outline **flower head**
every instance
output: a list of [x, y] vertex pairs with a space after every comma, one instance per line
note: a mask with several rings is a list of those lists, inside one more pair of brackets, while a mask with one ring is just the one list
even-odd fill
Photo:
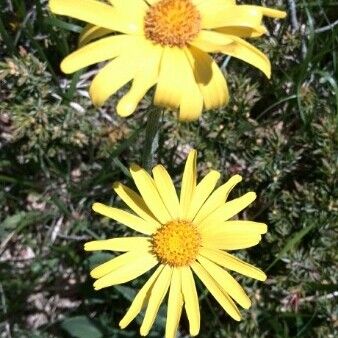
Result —
[[229, 220], [249, 205], [256, 197], [255, 193], [251, 192], [230, 201], [226, 201], [230, 192], [241, 179], [239, 175], [234, 176], [224, 184], [215, 189], [220, 176], [219, 172], [212, 170], [196, 185], [196, 150], [191, 150], [185, 166], [179, 199], [169, 174], [162, 165], [158, 165], [152, 170], [153, 176], [149, 175], [146, 171], [135, 165], [131, 167], [130, 172], [140, 194], [119, 183], [114, 184], [114, 190], [133, 212], [131, 213], [99, 203], [93, 204], [93, 211], [113, 219], [142, 234], [140, 237], [126, 237], [95, 241], [84, 244], [86, 251], [102, 250], [119, 251], [124, 253], [91, 270], [91, 276], [96, 279], [94, 286], [96, 290], [130, 281], [155, 268], [151, 276], [137, 294], [126, 314], [120, 322], [120, 327], [125, 328], [139, 313], [142, 309], [146, 308], [143, 322], [139, 333], [144, 336], [149, 332], [162, 302], [168, 293], [168, 303], [166, 329], [166, 338], [174, 338], [184, 306], [190, 325], [190, 335], [197, 335], [200, 328], [200, 314], [198, 300], [194, 278], [194, 274], [198, 277], [227, 313], [237, 321], [242, 318], [235, 302], [247, 309], [252, 303], [240, 285], [226, 270], [232, 270], [247, 276], [263, 281], [267, 278], [263, 271], [231, 255], [228, 251], [252, 247], [260, 242], [262, 234], [266, 233], [268, 227], [263, 223], [241, 220]]
[[80, 37], [80, 48], [65, 58], [60, 66], [65, 73], [71, 73], [93, 64], [110, 60], [97, 74], [90, 87], [90, 94], [94, 104], [100, 106], [114, 93], [132, 80], [131, 87], [118, 103], [117, 111], [120, 116], [128, 116], [134, 112], [139, 102], [150, 88], [156, 85], [154, 100], [155, 105], [179, 110], [179, 119], [184, 120], [196, 120], [204, 109], [212, 109], [224, 106], [228, 101], [228, 91], [226, 82], [222, 72], [208, 53], [221, 53], [238, 58], [260, 69], [269, 78], [272, 69], [269, 60], [263, 53], [247, 42], [243, 38], [259, 37], [267, 31], [262, 23], [263, 17], [282, 18], [286, 16], [285, 12], [264, 7], [247, 5], [236, 5], [235, 0], [109, 0], [110, 5], [96, 0], [49, 0], [50, 8], [55, 14], [67, 15], [89, 23], [84, 29]]

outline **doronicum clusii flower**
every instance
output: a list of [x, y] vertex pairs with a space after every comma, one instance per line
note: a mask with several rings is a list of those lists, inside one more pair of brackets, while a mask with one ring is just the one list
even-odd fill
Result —
[[148, 334], [153, 324], [160, 306], [168, 293], [166, 332], [166, 338], [175, 337], [183, 307], [185, 308], [190, 327], [190, 334], [195, 337], [200, 331], [200, 314], [198, 297], [194, 279], [196, 275], [228, 314], [238, 322], [242, 317], [236, 303], [246, 309], [250, 307], [251, 301], [240, 285], [227, 270], [232, 270], [249, 277], [263, 281], [267, 278], [263, 271], [233, 256], [229, 251], [252, 247], [260, 242], [262, 234], [267, 232], [266, 224], [244, 220], [229, 220], [249, 205], [257, 197], [253, 191], [235, 199], [226, 201], [230, 192], [241, 179], [239, 175], [234, 176], [224, 184], [215, 189], [221, 173], [212, 170], [196, 185], [196, 151], [192, 150], [188, 156], [183, 175], [182, 184], [179, 199], [169, 174], [162, 165], [157, 165], [152, 171], [153, 176], [149, 175], [145, 170], [134, 164], [130, 169], [131, 175], [140, 194], [117, 182], [113, 189], [133, 212], [133, 213], [99, 203], [93, 204], [93, 211], [115, 220], [142, 234], [136, 237], [125, 237], [94, 241], [85, 244], [85, 250], [90, 251], [101, 250], [118, 251], [124, 253], [91, 270], [91, 276], [96, 279], [93, 287], [97, 290], [130, 281], [153, 269], [150, 277], [136, 295], [129, 309], [118, 325], [123, 329], [145, 308], [145, 315], [139, 332], [143, 336]]
[[117, 113], [122, 116], [128, 116], [134, 112], [139, 102], [150, 88], [156, 85], [153, 104], [179, 111], [179, 119], [184, 120], [196, 120], [202, 112], [203, 108], [207, 110], [221, 107], [227, 104], [229, 95], [225, 78], [218, 66], [208, 53], [222, 53], [242, 60], [258, 68], [269, 78], [271, 73], [271, 65], [266, 55], [242, 38], [257, 38], [267, 32], [261, 20], [265, 16], [275, 18], [285, 18], [285, 12], [264, 7], [249, 5], [236, 5], [235, 0], [108, 0], [110, 4], [92, 0], [50, 0], [49, 4], [52, 12], [62, 15], [66, 15], [90, 23], [84, 28], [79, 41], [80, 48], [65, 58], [60, 66], [64, 73], [72, 73], [89, 65], [110, 60], [96, 75], [90, 87], [90, 94], [94, 105], [101, 106], [114, 93], [132, 80], [129, 91], [122, 97], [117, 106]]

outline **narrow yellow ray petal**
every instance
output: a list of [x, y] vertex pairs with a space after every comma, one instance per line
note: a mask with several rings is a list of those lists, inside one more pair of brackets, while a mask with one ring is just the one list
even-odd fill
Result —
[[163, 107], [168, 107], [175, 110], [180, 107], [179, 119], [187, 121], [196, 120], [202, 112], [203, 106], [203, 98], [198, 85], [195, 79], [192, 66], [187, 56], [188, 50], [176, 47], [170, 47], [166, 46], [163, 50], [158, 81], [156, 88], [154, 99], [154, 104]]
[[190, 267], [183, 267], [181, 272], [182, 284], [182, 290], [185, 306], [185, 308], [189, 322], [190, 332], [190, 336], [194, 336], [198, 335], [200, 328], [200, 315], [199, 302], [194, 279], [193, 275], [191, 271]]
[[226, 235], [227, 234], [245, 234], [249, 233], [256, 234], [265, 234], [267, 231], [267, 225], [263, 223], [256, 222], [243, 220], [227, 221], [224, 222], [222, 220], [214, 221], [199, 230], [203, 233], [205, 232], [211, 235], [222, 234]]
[[180, 101], [179, 120], [184, 121], [193, 121], [198, 119], [202, 113], [203, 107], [203, 97], [200, 89], [196, 81], [191, 64], [190, 65], [189, 57], [187, 53], [189, 53], [187, 48], [184, 49], [185, 52], [184, 57], [181, 58], [181, 69], [180, 76], [181, 78], [179, 83], [180, 87], [181, 96]]
[[224, 293], [226, 293], [241, 306], [246, 309], [250, 308], [251, 302], [249, 298], [239, 283], [225, 270], [209, 260], [203, 257], [199, 256], [198, 259], [199, 262], [218, 284], [220, 286]]
[[238, 198], [232, 200], [223, 204], [216, 209], [212, 212], [202, 221], [197, 224], [199, 228], [207, 227], [211, 225], [216, 222], [225, 221], [229, 219], [243, 210], [249, 205], [256, 199], [256, 193], [252, 192], [249, 192], [244, 195]]
[[156, 219], [143, 200], [141, 196], [131, 189], [119, 182], [115, 182], [113, 186], [114, 190], [117, 194], [126, 204], [129, 208], [146, 221], [151, 224], [151, 226], [155, 229], [159, 228], [161, 225]]
[[151, 224], [150, 224], [143, 219], [137, 216], [131, 214], [122, 210], [112, 207], [110, 207], [100, 203], [93, 203], [92, 209], [96, 212], [104, 216], [108, 217], [133, 229], [144, 234], [150, 235], [154, 233], [157, 229]]
[[135, 318], [146, 304], [147, 303], [150, 296], [150, 291], [152, 288], [158, 276], [162, 270], [164, 265], [160, 265], [140, 290], [135, 297], [130, 307], [127, 312], [124, 316], [119, 323], [120, 328], [123, 329], [129, 325], [131, 321]]
[[143, 169], [136, 165], [132, 165], [130, 169], [131, 174], [134, 181], [144, 201], [155, 216], [162, 224], [164, 224], [170, 221], [171, 217], [167, 209], [162, 200], [153, 180], [149, 174]]
[[89, 91], [92, 100], [95, 106], [99, 107], [103, 105], [107, 99], [132, 79], [136, 68], [136, 63], [132, 62], [129, 69], [128, 57], [124, 56], [120, 56], [110, 62], [104, 67], [100, 71], [94, 78], [91, 84]]
[[226, 5], [216, 6], [219, 8], [213, 8], [213, 11], [207, 10], [202, 14], [202, 20], [201, 24], [202, 28], [209, 29], [230, 26], [251, 27], [255, 27], [261, 24], [262, 19], [263, 15], [262, 11], [256, 6], [244, 5], [234, 6], [230, 8]]
[[191, 266], [193, 270], [206, 287], [214, 297], [217, 301], [230, 316], [237, 321], [241, 321], [241, 316], [239, 311], [237, 307], [230, 297], [220, 289], [220, 287], [210, 275], [198, 262], [194, 262]]
[[154, 98], [154, 104], [158, 106], [164, 107], [168, 107], [176, 110], [179, 106], [181, 95], [179, 90], [180, 86], [179, 82], [181, 78], [179, 75], [182, 70], [180, 61], [184, 52], [180, 48], [174, 47], [172, 48], [167, 46], [163, 48], [163, 52], [160, 67], [158, 82], [155, 93]]
[[104, 240], [98, 240], [85, 243], [84, 248], [85, 251], [110, 250], [108, 251], [121, 251], [140, 250], [145, 250], [149, 249], [150, 245], [149, 238], [147, 237], [122, 237], [120, 238], [116, 238]]
[[220, 173], [214, 170], [211, 170], [198, 184], [194, 192], [192, 200], [190, 204], [187, 218], [188, 220], [192, 220], [195, 216], [205, 201], [207, 199], [214, 189], [220, 177]]
[[119, 284], [125, 283], [138, 277], [146, 272], [155, 266], [158, 262], [156, 258], [152, 254], [144, 254], [136, 256], [129, 264], [121, 266], [112, 272], [97, 280], [94, 284], [95, 291], [97, 290], [114, 285]]
[[104, 28], [90, 24], [87, 24], [83, 29], [80, 34], [78, 43], [79, 47], [82, 47], [92, 41], [96, 39], [100, 38], [109, 34], [113, 32], [109, 29]]
[[202, 245], [207, 248], [216, 249], [231, 250], [235, 250], [247, 248], [257, 245], [261, 239], [261, 235], [255, 234], [230, 234], [232, 235], [226, 234], [206, 235], [207, 232], [204, 232], [202, 238]]
[[175, 338], [179, 323], [181, 315], [183, 303], [183, 298], [181, 290], [181, 269], [177, 268], [174, 268], [171, 280], [169, 295], [168, 300], [167, 317], [165, 334], [165, 338]]
[[190, 45], [186, 50], [186, 54], [188, 55], [190, 63], [193, 69], [195, 79], [199, 87], [203, 97], [204, 105], [206, 110], [219, 108], [226, 105], [229, 100], [229, 95], [227, 86], [226, 81], [222, 72], [215, 61], [206, 53]]
[[241, 182], [242, 178], [240, 175], [235, 175], [229, 179], [226, 183], [222, 185], [213, 192], [206, 201], [197, 214], [194, 219], [194, 224], [198, 224], [222, 205], [223, 205], [232, 189], [240, 182]]
[[143, 32], [142, 20], [137, 16], [137, 20], [131, 20], [135, 17], [124, 15], [110, 5], [94, 0], [50, 0], [49, 5], [52, 12], [56, 14], [69, 16], [103, 28], [106, 28], [115, 31], [131, 34]]
[[148, 255], [148, 253], [146, 252], [140, 252], [133, 250], [135, 251], [130, 251], [113, 258], [105, 263], [101, 264], [95, 268], [90, 272], [91, 277], [97, 279], [102, 277], [112, 272], [118, 268], [125, 265], [132, 263], [135, 259], [143, 254], [144, 255]]
[[146, 336], [149, 332], [153, 324], [160, 306], [168, 290], [170, 284], [172, 273], [172, 268], [166, 264], [161, 272], [159, 276], [155, 282], [151, 292], [148, 304], [144, 318], [142, 324], [140, 328], [140, 332], [141, 336]]
[[281, 19], [285, 18], [287, 15], [288, 14], [284, 11], [274, 9], [266, 7], [258, 6], [262, 12], [264, 16]]
[[175, 187], [170, 176], [165, 168], [161, 165], [157, 165], [152, 171], [156, 187], [160, 195], [170, 214], [173, 219], [177, 219], [179, 216], [179, 202], [176, 191]]
[[224, 34], [233, 35], [243, 38], [256, 38], [262, 36], [262, 35], [267, 33], [267, 28], [263, 25], [258, 25], [260, 26], [252, 27], [236, 27], [232, 26], [217, 28], [216, 31]]
[[139, 57], [142, 56], [147, 45], [146, 41], [143, 37], [139, 36], [132, 45], [129, 46], [128, 52], [126, 52], [107, 64], [106, 66], [101, 69], [92, 82], [89, 90], [93, 103], [98, 106], [103, 105], [106, 100], [113, 94], [132, 79], [135, 75], [139, 67]]
[[117, 11], [119, 16], [124, 18], [131, 25], [130, 30], [130, 34], [135, 33], [143, 35], [144, 18], [149, 7], [144, 0], [109, 0], [114, 7]]
[[137, 43], [138, 37], [130, 35], [120, 34], [122, 35], [116, 35], [100, 39], [100, 40], [93, 42], [77, 50], [69, 55], [63, 60], [61, 64], [61, 68], [64, 73], [72, 73], [78, 70], [93, 64], [112, 59], [124, 53], [130, 49], [130, 45]]
[[116, 108], [119, 115], [125, 117], [131, 115], [135, 110], [138, 104], [145, 95], [149, 89], [157, 83], [159, 75], [159, 69], [163, 48], [159, 45], [155, 45], [150, 42], [146, 42], [145, 45], [144, 52], [139, 58], [139, 62], [137, 70], [135, 74], [134, 79], [132, 85], [130, 89], [121, 99], [118, 103]]
[[236, 220], [234, 221], [226, 221], [224, 224], [225, 229], [223, 229], [227, 232], [244, 232], [248, 233], [265, 234], [267, 231], [267, 225], [264, 223], [242, 220]]
[[227, 36], [230, 37], [235, 41], [231, 44], [229, 44], [219, 48], [217, 51], [232, 56], [241, 60], [257, 68], [263, 72], [269, 79], [271, 75], [271, 64], [267, 56], [259, 50], [249, 43], [242, 39], [238, 37], [231, 35]]
[[197, 36], [194, 40], [190, 42], [190, 44], [206, 52], [213, 52], [219, 48], [219, 46], [222, 46], [233, 43], [233, 40], [224, 34], [214, 31], [201, 30]]
[[220, 250], [201, 248], [200, 250], [200, 254], [205, 257], [219, 265], [224, 267], [230, 270], [237, 272], [241, 274], [261, 281], [265, 281], [267, 277], [263, 271], [256, 267], [243, 261], [236, 257], [226, 252]]
[[130, 10], [132, 7], [133, 11], [138, 11], [142, 10], [142, 12], [143, 12], [149, 8], [144, 0], [127, 0], [129, 1], [123, 0], [108, 0], [111, 4], [119, 9], [123, 9], [131, 11]]
[[182, 179], [181, 189], [180, 196], [180, 218], [184, 220], [187, 216], [189, 209], [190, 203], [196, 187], [197, 173], [197, 167], [196, 163], [197, 159], [197, 151], [193, 149], [190, 152], [186, 161], [186, 162]]

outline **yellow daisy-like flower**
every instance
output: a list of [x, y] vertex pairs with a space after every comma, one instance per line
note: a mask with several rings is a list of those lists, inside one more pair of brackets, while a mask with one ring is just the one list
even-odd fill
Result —
[[226, 270], [232, 270], [247, 276], [263, 281], [267, 278], [263, 271], [231, 255], [227, 251], [251, 247], [259, 243], [262, 235], [268, 230], [266, 224], [249, 221], [229, 219], [248, 206], [256, 197], [255, 193], [251, 192], [230, 201], [226, 201], [230, 192], [241, 179], [239, 175], [233, 176], [229, 181], [215, 189], [220, 173], [212, 170], [196, 185], [196, 151], [192, 150], [189, 155], [184, 170], [180, 195], [178, 199], [174, 185], [166, 169], [161, 164], [152, 169], [153, 177], [137, 165], [132, 165], [130, 169], [131, 175], [141, 195], [118, 182], [114, 186], [114, 190], [135, 214], [99, 203], [93, 204], [93, 210], [100, 214], [113, 219], [145, 235], [141, 237], [126, 237], [95, 241], [85, 244], [85, 251], [106, 250], [126, 252], [91, 270], [91, 276], [96, 279], [94, 286], [96, 290], [130, 281], [157, 266], [151, 276], [137, 294], [125, 316], [121, 320], [119, 325], [123, 329], [139, 314], [143, 307], [147, 309], [139, 332], [143, 336], [148, 334], [153, 324], [160, 306], [169, 290], [166, 327], [166, 338], [175, 337], [183, 306], [185, 307], [190, 326], [190, 334], [195, 337], [200, 331], [200, 315], [198, 298], [193, 273], [198, 277], [227, 313], [238, 322], [242, 318], [235, 302], [247, 309], [252, 303], [238, 282]]
[[127, 94], [122, 97], [117, 106], [117, 113], [122, 116], [128, 116], [134, 112], [139, 102], [150, 88], [156, 85], [154, 100], [155, 105], [179, 110], [179, 119], [184, 120], [196, 120], [204, 109], [212, 109], [224, 106], [228, 101], [228, 91], [226, 82], [221, 70], [208, 53], [221, 53], [238, 58], [258, 68], [269, 78], [271, 73], [271, 66], [268, 57], [243, 39], [247, 37], [258, 37], [267, 32], [261, 20], [265, 16], [275, 18], [285, 18], [285, 12], [264, 7], [249, 5], [236, 5], [235, 0], [109, 0], [110, 5], [94, 0], [49, 0], [51, 11], [57, 14], [70, 16], [89, 23], [82, 32], [79, 43], [81, 48], [64, 59], [60, 67], [66, 73], [71, 73], [92, 64], [113, 59], [98, 72], [91, 85], [90, 92], [93, 103], [98, 106], [102, 105], [108, 98], [123, 86], [132, 80], [132, 84]]

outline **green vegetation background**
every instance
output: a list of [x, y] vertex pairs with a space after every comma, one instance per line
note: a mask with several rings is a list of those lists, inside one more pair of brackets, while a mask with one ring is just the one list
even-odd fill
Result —
[[[132, 162], [141, 162], [147, 117], [151, 109], [151, 95], [143, 101], [137, 113], [132, 118], [122, 119], [115, 114], [115, 97], [103, 109], [95, 109], [88, 98], [87, 89], [95, 67], [69, 77], [60, 72], [59, 63], [63, 57], [76, 48], [77, 34], [82, 23], [51, 15], [44, 0], [2, 0], [0, 4], [0, 304], [0, 337], [75, 337], [88, 338], [137, 337], [140, 317], [125, 331], [118, 330], [118, 323], [144, 278], [125, 285], [94, 293], [89, 273], [90, 268], [110, 256], [106, 253], [91, 254], [83, 252], [83, 243], [87, 240], [125, 235], [125, 228], [92, 213], [91, 204], [96, 201], [120, 205], [112, 190], [112, 183], [117, 180], [131, 184], [125, 168]], [[286, 9], [289, 15], [285, 21], [266, 21], [271, 35], [253, 42], [270, 56], [273, 67], [273, 75], [270, 81], [256, 70], [234, 59], [218, 56], [229, 83], [232, 100], [224, 110], [205, 112], [197, 123], [179, 124], [171, 113], [164, 114], [160, 124], [158, 146], [153, 163], [164, 163], [178, 181], [188, 149], [195, 146], [199, 152], [199, 171], [202, 176], [211, 167], [221, 171], [225, 180], [235, 173], [241, 174], [245, 180], [231, 195], [236, 197], [252, 189], [260, 196], [241, 217], [269, 223], [269, 232], [257, 247], [239, 252], [239, 256], [264, 269], [270, 277], [265, 284], [237, 276], [253, 300], [252, 309], [243, 312], [244, 320], [239, 324], [230, 319], [207, 292], [199, 285], [202, 325], [200, 337], [294, 337], [338, 337], [338, 275], [337, 271], [338, 215], [337, 191], [338, 145], [337, 29], [338, 3], [332, 0], [294, 1], [267, 1], [263, 4]], [[163, 337], [166, 310], [163, 305], [150, 337]], [[183, 314], [178, 337], [188, 337], [187, 319]], [[256, 5], [261, 1], [245, 1]]]

